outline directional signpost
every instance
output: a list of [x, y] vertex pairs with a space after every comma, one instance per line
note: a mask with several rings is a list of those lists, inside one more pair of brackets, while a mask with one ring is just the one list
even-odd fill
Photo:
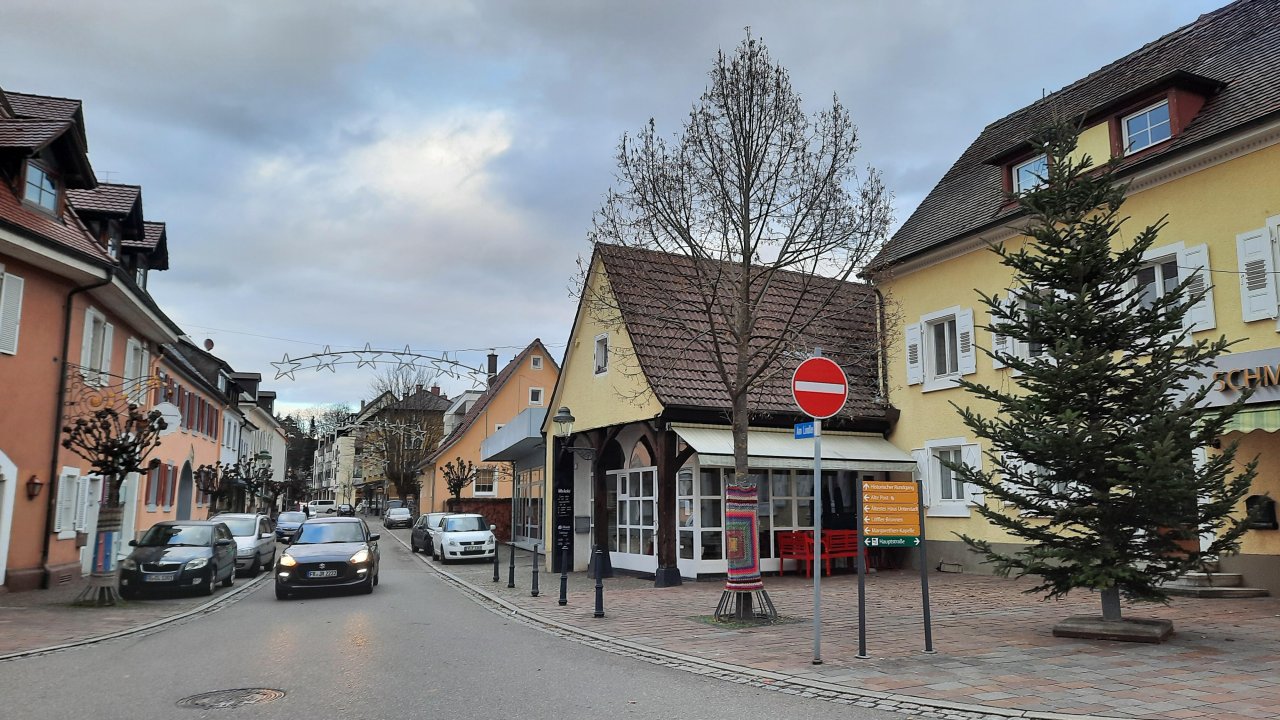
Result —
[[[815, 355], [800, 364], [793, 375], [792, 388], [796, 404], [802, 411], [814, 419], [812, 423], [800, 423], [795, 426], [795, 438], [813, 437], [814, 443], [814, 509], [822, 508], [821, 438], [822, 420], [837, 414], [847, 401], [848, 386], [847, 378], [842, 368], [832, 360], [821, 356], [821, 349], [815, 349]], [[820, 649], [821, 606], [820, 599], [821, 571], [821, 510], [814, 511], [814, 621], [813, 664], [822, 664]], [[859, 563], [860, 579], [862, 570]]]
[[[893, 547], [919, 548], [925, 644], [925, 652], [933, 653], [928, 588], [926, 549], [923, 544], [924, 536], [923, 509], [920, 499], [919, 485], [916, 481], [903, 482], [862, 481], [858, 497], [860, 530], [859, 534], [866, 547], [886, 548]], [[866, 658], [864, 621], [861, 609], [862, 598], [860, 593], [860, 658]]]

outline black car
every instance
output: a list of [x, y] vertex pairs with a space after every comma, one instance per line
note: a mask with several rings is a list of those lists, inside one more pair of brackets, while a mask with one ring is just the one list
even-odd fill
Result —
[[338, 505], [337, 514], [344, 517], [355, 517], [355, 511], [353, 506], [349, 504], [344, 503]]
[[343, 517], [310, 518], [303, 522], [288, 549], [281, 555], [276, 564], [275, 592], [278, 599], [285, 599], [298, 590], [328, 588], [356, 588], [369, 594], [378, 583], [379, 564], [378, 533], [371, 533], [363, 519]]
[[306, 514], [301, 511], [291, 511], [281, 513], [276, 520], [275, 532], [277, 540], [284, 542], [290, 542], [300, 526], [307, 518]]
[[128, 542], [135, 549], [119, 564], [120, 592], [124, 598], [136, 597], [143, 592], [161, 589], [195, 589], [206, 595], [212, 594], [216, 583], [220, 581], [225, 588], [233, 585], [235, 573], [236, 543], [228, 527], [222, 522], [198, 521], [162, 521], [149, 528], [140, 540]]

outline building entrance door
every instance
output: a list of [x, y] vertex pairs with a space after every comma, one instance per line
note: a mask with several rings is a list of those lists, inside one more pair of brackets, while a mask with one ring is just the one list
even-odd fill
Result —
[[607, 475], [611, 493], [616, 497], [611, 543], [611, 561], [615, 568], [644, 572], [657, 572], [656, 533], [658, 529], [656, 518], [656, 466], [651, 466], [611, 472]]

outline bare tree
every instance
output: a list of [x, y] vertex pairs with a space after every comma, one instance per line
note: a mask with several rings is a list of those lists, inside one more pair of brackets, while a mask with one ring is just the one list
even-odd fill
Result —
[[454, 500], [458, 500], [462, 490], [473, 482], [476, 476], [476, 468], [473, 463], [459, 456], [455, 461], [447, 461], [443, 469], [443, 474], [448, 491]]
[[394, 399], [401, 400], [433, 385], [438, 381], [440, 373], [435, 369], [410, 365], [389, 365], [371, 380], [369, 388], [373, 397], [377, 398], [385, 393], [389, 393]]
[[[693, 108], [679, 135], [668, 141], [659, 136], [653, 119], [636, 137], [624, 136], [617, 154], [617, 183], [594, 219], [591, 243], [648, 249], [687, 257], [669, 269], [680, 276], [673, 287], [670, 277], [650, 277], [654, 287], [630, 287], [651, 297], [646, 315], [625, 320], [662, 326], [673, 343], [707, 358], [726, 395], [734, 445], [735, 478], [726, 491], [727, 508], [740, 510], [750, 537], [755, 537], [756, 480], [748, 473], [747, 436], [754, 390], [792, 368], [812, 351], [826, 329], [875, 302], [873, 292], [850, 293], [848, 280], [881, 248], [890, 220], [890, 195], [874, 170], [860, 177], [853, 165], [858, 135], [847, 111], [834, 96], [830, 108], [806, 117], [786, 70], [774, 63], [762, 42], [749, 34], [732, 55], [719, 52], [710, 73], [710, 85]], [[760, 590], [759, 551], [753, 542], [748, 558], [730, 558], [725, 593], [735, 593], [738, 617], [751, 615], [751, 591]], [[607, 306], [617, 301], [612, 289], [584, 281], [584, 302]], [[686, 362], [688, 355], [673, 346], [668, 363]], [[607, 307], [597, 307], [597, 317], [619, 317]], [[864, 362], [878, 349], [870, 342]], [[626, 282], [646, 283], [643, 273]]]

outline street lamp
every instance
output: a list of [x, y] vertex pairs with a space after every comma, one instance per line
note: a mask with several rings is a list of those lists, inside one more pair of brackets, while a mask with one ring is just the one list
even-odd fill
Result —
[[595, 458], [595, 449], [587, 447], [576, 447], [571, 444], [575, 419], [567, 406], [561, 406], [552, 419], [555, 429], [556, 436], [562, 441], [561, 445], [562, 449], [582, 455], [584, 459], [589, 460]]

